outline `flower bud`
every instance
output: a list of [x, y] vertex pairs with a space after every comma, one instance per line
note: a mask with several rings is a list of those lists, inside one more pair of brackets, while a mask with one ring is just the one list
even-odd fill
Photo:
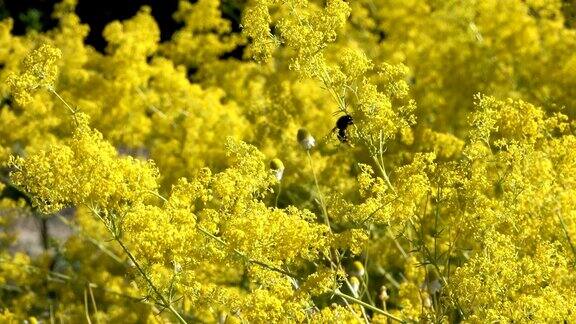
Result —
[[181, 272], [182, 271], [182, 267], [180, 263], [176, 261], [172, 261], [174, 268], [174, 273], [176, 273], [176, 274]]
[[360, 277], [364, 276], [365, 272], [365, 269], [363, 265], [360, 261], [354, 261], [352, 265], [353, 268], [351, 272], [354, 275]]
[[302, 147], [303, 149], [308, 150], [312, 149], [315, 145], [315, 139], [306, 129], [302, 128], [300, 130], [299, 128], [297, 135], [297, 139], [299, 143]]
[[389, 295], [388, 295], [386, 286], [382, 286], [378, 295], [379, 299], [384, 303], [389, 299]]
[[280, 159], [276, 158], [270, 161], [270, 169], [273, 171], [274, 175], [279, 182], [282, 179], [283, 175], [283, 173], [285, 169], [284, 165]]
[[360, 288], [360, 282], [358, 278], [354, 276], [353, 275], [350, 279], [350, 283], [352, 292], [353, 292], [354, 296], [357, 296]]
[[424, 292], [422, 298], [422, 303], [424, 307], [428, 308], [432, 308], [433, 305], [432, 300], [428, 294], [429, 293]]
[[442, 285], [439, 279], [441, 279], [440, 278], [437, 272], [434, 268], [430, 266], [428, 269], [424, 284], [429, 293], [429, 294], [433, 295], [437, 293], [442, 290]]

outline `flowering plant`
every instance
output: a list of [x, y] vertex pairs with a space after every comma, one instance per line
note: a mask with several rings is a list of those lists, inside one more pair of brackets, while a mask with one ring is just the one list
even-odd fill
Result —
[[[108, 45], [102, 54], [84, 42], [89, 29], [75, 13], [76, 0], [63, 0], [54, 9], [57, 28], [13, 36], [11, 18], [0, 21], [0, 167], [0, 321], [123, 322], [320, 322], [576, 322], [576, 157], [575, 114], [576, 58], [575, 2], [555, 0], [466, 1], [288, 0], [225, 1], [240, 12], [238, 32], [218, 0], [181, 1], [174, 17], [183, 27], [163, 43], [151, 9], [145, 6], [129, 20], [111, 22], [102, 33]], [[50, 229], [42, 231], [45, 243], [41, 253], [13, 252], [15, 222], [33, 216], [43, 224], [64, 223], [71, 232], [65, 239], [50, 238]]]

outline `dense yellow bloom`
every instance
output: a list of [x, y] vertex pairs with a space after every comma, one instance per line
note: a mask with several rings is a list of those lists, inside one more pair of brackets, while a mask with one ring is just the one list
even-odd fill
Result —
[[45, 213], [55, 212], [69, 205], [88, 205], [95, 208], [106, 208], [112, 210], [120, 209], [127, 204], [133, 204], [143, 200], [157, 189], [157, 171], [152, 163], [138, 160], [131, 157], [120, 157], [115, 148], [103, 140], [100, 133], [89, 128], [85, 116], [80, 114], [79, 118], [80, 122], [71, 138], [67, 143], [54, 145], [33, 155], [29, 155], [26, 159], [14, 158], [10, 164], [17, 170], [10, 175], [13, 182], [31, 195], [34, 203], [38, 207]]
[[[174, 19], [183, 24], [170, 40], [160, 41], [160, 29], [147, 6], [129, 19], [109, 23], [102, 33], [107, 44], [104, 54], [85, 44], [89, 29], [75, 13], [77, 0], [62, 0], [53, 11], [58, 25], [51, 31], [12, 35], [13, 19], [0, 21], [0, 87], [0, 321], [14, 321], [113, 322], [302, 323], [421, 321], [426, 322], [576, 322], [576, 294], [574, 268], [576, 261], [576, 146], [575, 127], [576, 3], [558, 0], [499, 1], [329, 0], [180, 1]], [[40, 254], [13, 252], [18, 238], [11, 229], [26, 217], [36, 217], [45, 229]], [[69, 238], [54, 239], [52, 229], [57, 220], [70, 228]], [[230, 10], [242, 16], [231, 18]]]
[[174, 15], [175, 20], [184, 23], [184, 27], [175, 33], [171, 42], [161, 49], [163, 53], [170, 58], [177, 64], [185, 64], [188, 66], [198, 67], [216, 60], [221, 55], [234, 49], [240, 43], [240, 37], [236, 34], [231, 34], [231, 22], [223, 18], [219, 8], [220, 2], [216, 0], [202, 0], [192, 4], [187, 1], [183, 0], [179, 2], [179, 9]]
[[22, 72], [18, 75], [14, 75], [8, 79], [8, 83], [11, 85], [12, 91], [16, 101], [21, 105], [25, 105], [31, 100], [30, 93], [37, 88], [49, 88], [53, 86], [57, 76], [58, 70], [57, 64], [62, 54], [59, 49], [45, 43], [30, 53], [25, 59], [22, 64]]

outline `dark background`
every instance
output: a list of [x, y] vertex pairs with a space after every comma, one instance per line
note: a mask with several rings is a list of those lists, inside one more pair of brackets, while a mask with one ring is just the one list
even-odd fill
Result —
[[[76, 11], [82, 22], [90, 25], [90, 32], [86, 42], [102, 52], [106, 44], [102, 36], [102, 30], [110, 21], [128, 19], [137, 13], [141, 6], [146, 5], [152, 7], [152, 13], [160, 27], [162, 41], [167, 40], [181, 26], [171, 18], [178, 6], [178, 0], [79, 0]], [[10, 17], [14, 18], [14, 34], [23, 34], [29, 29], [44, 31], [53, 28], [57, 23], [51, 16], [54, 5], [61, 1], [53, 0], [0, 0], [0, 19]]]
[[[94, 46], [97, 50], [102, 51], [106, 44], [102, 36], [102, 30], [110, 21], [129, 19], [144, 5], [152, 7], [152, 14], [155, 18], [160, 28], [162, 41], [168, 40], [176, 30], [180, 28], [180, 24], [173, 20], [172, 16], [178, 6], [178, 0], [79, 0], [76, 12], [84, 23], [90, 25], [90, 32], [85, 43]], [[14, 34], [20, 35], [25, 33], [27, 29], [33, 29], [41, 31], [49, 30], [57, 24], [51, 17], [54, 5], [61, 0], [0, 0], [0, 20], [11, 16], [14, 20]], [[240, 9], [242, 1], [234, 0], [221, 0], [221, 8], [223, 16], [232, 22], [233, 31], [240, 31]], [[562, 10], [565, 18], [565, 25], [569, 28], [576, 28], [576, 0], [563, 0]], [[187, 0], [193, 3], [197, 0]]]

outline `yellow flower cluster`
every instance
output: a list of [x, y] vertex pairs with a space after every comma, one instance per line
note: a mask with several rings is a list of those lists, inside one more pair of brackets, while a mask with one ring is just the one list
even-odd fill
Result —
[[125, 205], [131, 205], [143, 200], [157, 189], [156, 177], [158, 172], [152, 163], [140, 161], [130, 157], [119, 157], [115, 148], [103, 140], [100, 133], [89, 128], [84, 115], [80, 115], [80, 121], [72, 137], [67, 143], [52, 145], [46, 149], [30, 155], [25, 158], [17, 157], [11, 161], [11, 165], [16, 171], [11, 173], [11, 181], [30, 195], [34, 206], [39, 208], [43, 213], [54, 213], [69, 205], [81, 206], [86, 205], [96, 208], [104, 208], [112, 211], [122, 210]]
[[56, 63], [61, 56], [61, 50], [49, 45], [45, 44], [34, 50], [25, 58], [22, 64], [22, 72], [18, 75], [12, 75], [7, 81], [11, 86], [14, 99], [23, 106], [31, 100], [30, 92], [38, 88], [48, 88], [52, 87], [57, 77], [58, 68]]
[[174, 18], [178, 21], [184, 23], [183, 27], [173, 35], [172, 41], [166, 44], [161, 50], [163, 54], [177, 64], [184, 64], [191, 67], [199, 68], [218, 59], [220, 55], [232, 51], [236, 46], [240, 44], [241, 39], [238, 35], [230, 33], [232, 29], [230, 21], [223, 18], [219, 8], [220, 2], [216, 0], [202, 0], [192, 4], [187, 1], [180, 1], [178, 11], [174, 14]]
[[[75, 13], [77, 0], [62, 0], [53, 11], [58, 24], [52, 30], [13, 36], [11, 18], [0, 22], [0, 208], [0, 321], [124, 322], [293, 323], [486, 322], [576, 322], [576, 130], [574, 90], [576, 70], [575, 3], [558, 0], [501, 1], [333, 0], [180, 1], [174, 18], [183, 25], [169, 40], [160, 41], [160, 30], [149, 7], [144, 7], [128, 20], [110, 22], [102, 33], [108, 45], [102, 54], [84, 42], [89, 30]], [[25, 217], [36, 217], [42, 225], [43, 245], [40, 254], [17, 250], [14, 228]], [[54, 237], [54, 221], [69, 227], [67, 239]]]

